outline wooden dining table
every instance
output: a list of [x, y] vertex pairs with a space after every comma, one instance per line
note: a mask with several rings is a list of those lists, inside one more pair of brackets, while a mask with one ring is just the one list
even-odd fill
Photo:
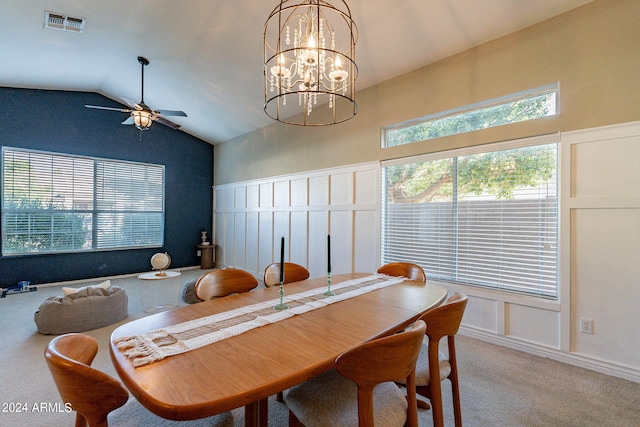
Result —
[[[347, 350], [372, 339], [398, 332], [418, 319], [420, 315], [437, 306], [445, 299], [446, 291], [443, 287], [422, 282], [405, 281], [271, 324], [253, 329], [238, 335], [137, 368], [114, 343], [118, 338], [151, 332], [165, 327], [258, 303], [279, 298], [279, 287], [266, 288], [185, 306], [131, 321], [119, 327], [112, 333], [110, 350], [112, 361], [120, 378], [136, 399], [150, 411], [166, 419], [183, 420], [202, 418], [245, 406], [245, 426], [266, 426], [266, 398], [333, 368], [336, 357]], [[327, 277], [286, 284], [284, 288], [287, 295], [327, 286]], [[341, 282], [370, 275], [369, 273], [336, 274], [331, 280], [334, 286]]]

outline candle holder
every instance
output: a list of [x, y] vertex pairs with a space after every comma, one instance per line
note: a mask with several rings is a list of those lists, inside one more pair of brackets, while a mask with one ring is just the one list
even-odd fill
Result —
[[274, 306], [273, 308], [277, 310], [285, 310], [290, 308], [286, 303], [285, 305], [283, 301], [284, 293], [284, 282], [281, 281], [280, 284], [279, 294], [280, 296], [280, 303]]
[[332, 296], [337, 295], [332, 291], [331, 290], [331, 282], [332, 284], [331, 277], [331, 273], [328, 273], [327, 282], [327, 291], [322, 295], [328, 296]]

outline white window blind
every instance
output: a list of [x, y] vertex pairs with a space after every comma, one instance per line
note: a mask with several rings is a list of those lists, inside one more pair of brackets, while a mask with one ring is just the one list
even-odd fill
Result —
[[424, 268], [429, 278], [457, 283], [534, 295], [557, 300], [557, 239], [558, 229], [557, 164], [557, 143], [430, 159], [425, 161], [385, 166], [383, 175], [385, 192], [382, 210], [382, 263], [404, 261], [417, 263]]
[[50, 153], [4, 147], [2, 161], [2, 255], [80, 251], [140, 247], [157, 247], [163, 245], [164, 225], [164, 166]]

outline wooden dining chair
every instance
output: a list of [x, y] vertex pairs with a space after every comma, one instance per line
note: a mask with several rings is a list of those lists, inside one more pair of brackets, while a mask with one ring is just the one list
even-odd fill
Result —
[[44, 355], [50, 371], [63, 402], [69, 403], [76, 414], [75, 427], [108, 427], [108, 418], [113, 418], [114, 424], [166, 426], [233, 426], [233, 417], [230, 412], [203, 419], [186, 422], [175, 422], [158, 417], [147, 410], [134, 399], [129, 399], [129, 393], [116, 379], [90, 366], [98, 350], [98, 343], [93, 337], [78, 333], [71, 333], [55, 337], [45, 348]]
[[[309, 271], [303, 266], [295, 263], [285, 262], [284, 265], [284, 283], [289, 283], [307, 279], [310, 275]], [[266, 266], [264, 273], [264, 282], [266, 287], [278, 286], [280, 282], [280, 263], [274, 263]]]
[[[416, 366], [416, 389], [417, 393], [429, 399], [431, 404], [433, 423], [434, 427], [443, 427], [444, 423], [441, 382], [447, 379], [451, 382], [455, 427], [462, 427], [461, 404], [455, 344], [455, 336], [458, 331], [467, 303], [467, 296], [463, 294], [454, 294], [447, 299], [444, 304], [420, 316], [427, 326], [425, 333], [427, 339], [424, 340]], [[448, 357], [441, 353], [439, 347], [441, 339], [447, 336]], [[432, 378], [432, 372], [438, 372], [438, 379]], [[429, 404], [423, 407], [429, 408]]]
[[251, 274], [243, 270], [232, 268], [228, 268], [220, 270], [213, 270], [205, 274], [199, 278], [195, 285], [195, 295], [199, 300], [204, 301], [237, 293], [247, 292], [257, 287], [258, 283], [257, 279]]
[[376, 272], [390, 276], [406, 277], [412, 280], [426, 282], [426, 275], [423, 269], [419, 265], [411, 263], [403, 262], [394, 262], [383, 265]]
[[[313, 378], [290, 389], [285, 395], [285, 401], [289, 409], [289, 426], [324, 427], [338, 426], [343, 427], [348, 426], [373, 427], [375, 418], [376, 425], [392, 427], [397, 426], [418, 427], [416, 393], [414, 388], [416, 363], [425, 331], [425, 322], [419, 321], [403, 332], [377, 339], [360, 345], [340, 355], [336, 360], [336, 368]], [[408, 386], [406, 396], [393, 381], [402, 377]]]

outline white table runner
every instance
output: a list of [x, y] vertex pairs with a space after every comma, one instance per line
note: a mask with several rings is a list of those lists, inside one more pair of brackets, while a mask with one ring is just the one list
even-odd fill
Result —
[[118, 348], [127, 357], [131, 359], [134, 367], [138, 367], [211, 344], [243, 333], [255, 328], [273, 323], [344, 300], [402, 282], [407, 278], [373, 275], [338, 283], [330, 288], [337, 294], [333, 296], [325, 296], [326, 286], [287, 296], [282, 300], [291, 308], [284, 310], [275, 310], [273, 306], [280, 303], [280, 298], [251, 305], [169, 326], [165, 328], [139, 335], [118, 338], [114, 342]]

